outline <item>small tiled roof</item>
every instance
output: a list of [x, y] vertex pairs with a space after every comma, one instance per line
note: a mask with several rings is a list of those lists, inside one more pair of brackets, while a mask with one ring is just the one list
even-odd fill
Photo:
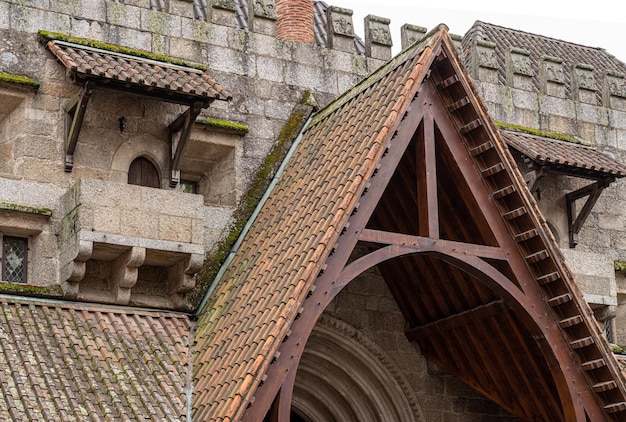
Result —
[[373, 157], [382, 149], [381, 145], [402, 108], [412, 99], [411, 91], [424, 75], [433, 57], [432, 45], [441, 40], [444, 30], [401, 54], [316, 116], [309, 125], [277, 184], [253, 224], [200, 316], [197, 330], [194, 360], [194, 395], [192, 413], [194, 419], [206, 421], [234, 421], [239, 419], [297, 314], [300, 306], [358, 199], [356, 194], [374, 169]]
[[[468, 52], [480, 39], [494, 43], [498, 64], [500, 82], [505, 85], [506, 77], [506, 55], [511, 47], [527, 50], [530, 54], [530, 58], [535, 88], [539, 92], [538, 66], [542, 57], [555, 57], [561, 59], [564, 70], [576, 65], [587, 65], [592, 66], [598, 89], [598, 98], [600, 102], [600, 90], [604, 74], [609, 71], [626, 74], [626, 65], [615, 57], [601, 48], [585, 46], [553, 38], [478, 21], [477, 20], [463, 38], [463, 51]], [[570, 72], [564, 71], [566, 91], [570, 94], [572, 90]], [[466, 63], [469, 69], [473, 68], [471, 63]]]
[[540, 165], [546, 166], [575, 174], [585, 174], [592, 177], [626, 177], [626, 167], [618, 161], [599, 151], [595, 148], [564, 141], [523, 133], [511, 131], [502, 131], [505, 139], [510, 146]]
[[24, 299], [0, 297], [0, 421], [15, 420], [78, 421], [89, 420], [181, 420], [186, 414], [186, 388], [190, 324], [188, 316], [169, 312], [153, 312]]
[[198, 69], [100, 49], [58, 40], [51, 40], [46, 43], [48, 48], [76, 78], [83, 80], [105, 81], [113, 87], [135, 88], [151, 96], [158, 96], [164, 99], [175, 98], [177, 103], [181, 98], [190, 101], [205, 101], [213, 99], [226, 100], [231, 97], [217, 82], [203, 71]]

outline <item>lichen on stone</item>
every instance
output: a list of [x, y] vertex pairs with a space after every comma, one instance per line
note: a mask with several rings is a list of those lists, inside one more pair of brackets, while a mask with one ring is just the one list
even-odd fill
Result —
[[34, 207], [20, 204], [4, 202], [5, 201], [0, 201], [0, 210], [16, 211], [21, 212], [33, 214], [37, 214], [45, 216], [51, 216], [52, 210], [48, 208], [40, 207]]

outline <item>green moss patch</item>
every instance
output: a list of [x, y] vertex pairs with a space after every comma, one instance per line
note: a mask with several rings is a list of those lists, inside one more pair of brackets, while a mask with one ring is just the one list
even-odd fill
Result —
[[316, 106], [311, 94], [308, 90], [294, 109], [283, 128], [276, 142], [257, 172], [248, 190], [243, 196], [227, 230], [229, 234], [214, 247], [212, 251], [207, 254], [204, 265], [197, 276], [197, 283], [195, 289], [187, 295], [190, 302], [195, 308], [199, 305], [203, 297], [219, 272], [220, 267], [225, 263], [228, 256], [248, 221], [252, 216], [257, 205], [263, 196], [293, 143], [302, 129], [308, 117]]
[[63, 296], [62, 288], [58, 285], [42, 286], [36, 286], [24, 284], [17, 284], [0, 282], [0, 293], [11, 294], [16, 294], [28, 296], [59, 298]]
[[173, 57], [141, 50], [134, 49], [122, 46], [71, 36], [59, 33], [40, 30], [39, 34], [46, 43], [49, 40], [57, 40], [99, 49], [117, 53], [129, 55], [172, 64], [207, 71], [207, 66], [200, 63], [185, 60]]
[[0, 73], [0, 82], [5, 82], [19, 85], [24, 86], [35, 89], [38, 89], [40, 85], [37, 81], [29, 77], [21, 75], [15, 75], [3, 73]]
[[567, 135], [554, 132], [547, 131], [510, 124], [502, 122], [495, 122], [500, 129], [510, 131], [528, 134], [566, 142], [568, 142], [586, 146], [590, 146], [591, 144], [580, 139]]
[[614, 261], [614, 270], [617, 271], [622, 271], [622, 272], [626, 271], [626, 262], [622, 261]]
[[211, 128], [228, 132], [232, 132], [237, 133], [243, 135], [247, 134], [249, 130], [248, 126], [242, 123], [221, 119], [210, 117], [201, 117], [196, 120], [196, 122], [194, 123], [204, 125]]
[[0, 201], [0, 210], [5, 210], [22, 212], [26, 213], [35, 214], [46, 216], [51, 216], [52, 212], [51, 209], [40, 207], [42, 208], [28, 206], [19, 204], [11, 203]]

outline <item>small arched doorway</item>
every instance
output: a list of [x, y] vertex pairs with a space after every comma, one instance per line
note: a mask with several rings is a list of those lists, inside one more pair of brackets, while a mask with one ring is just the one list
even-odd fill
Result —
[[143, 186], [156, 188], [160, 188], [160, 180], [159, 173], [156, 167], [148, 158], [143, 156], [136, 158], [131, 164], [128, 173], [128, 184], [138, 185]]

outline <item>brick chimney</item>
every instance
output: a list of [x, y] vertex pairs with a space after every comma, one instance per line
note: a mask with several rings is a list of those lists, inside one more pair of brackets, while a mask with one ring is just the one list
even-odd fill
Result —
[[276, 36], [281, 39], [291, 41], [296, 41], [311, 44], [315, 43], [314, 26], [314, 12], [312, 0], [276, 0], [276, 11], [277, 15], [276, 28]]

